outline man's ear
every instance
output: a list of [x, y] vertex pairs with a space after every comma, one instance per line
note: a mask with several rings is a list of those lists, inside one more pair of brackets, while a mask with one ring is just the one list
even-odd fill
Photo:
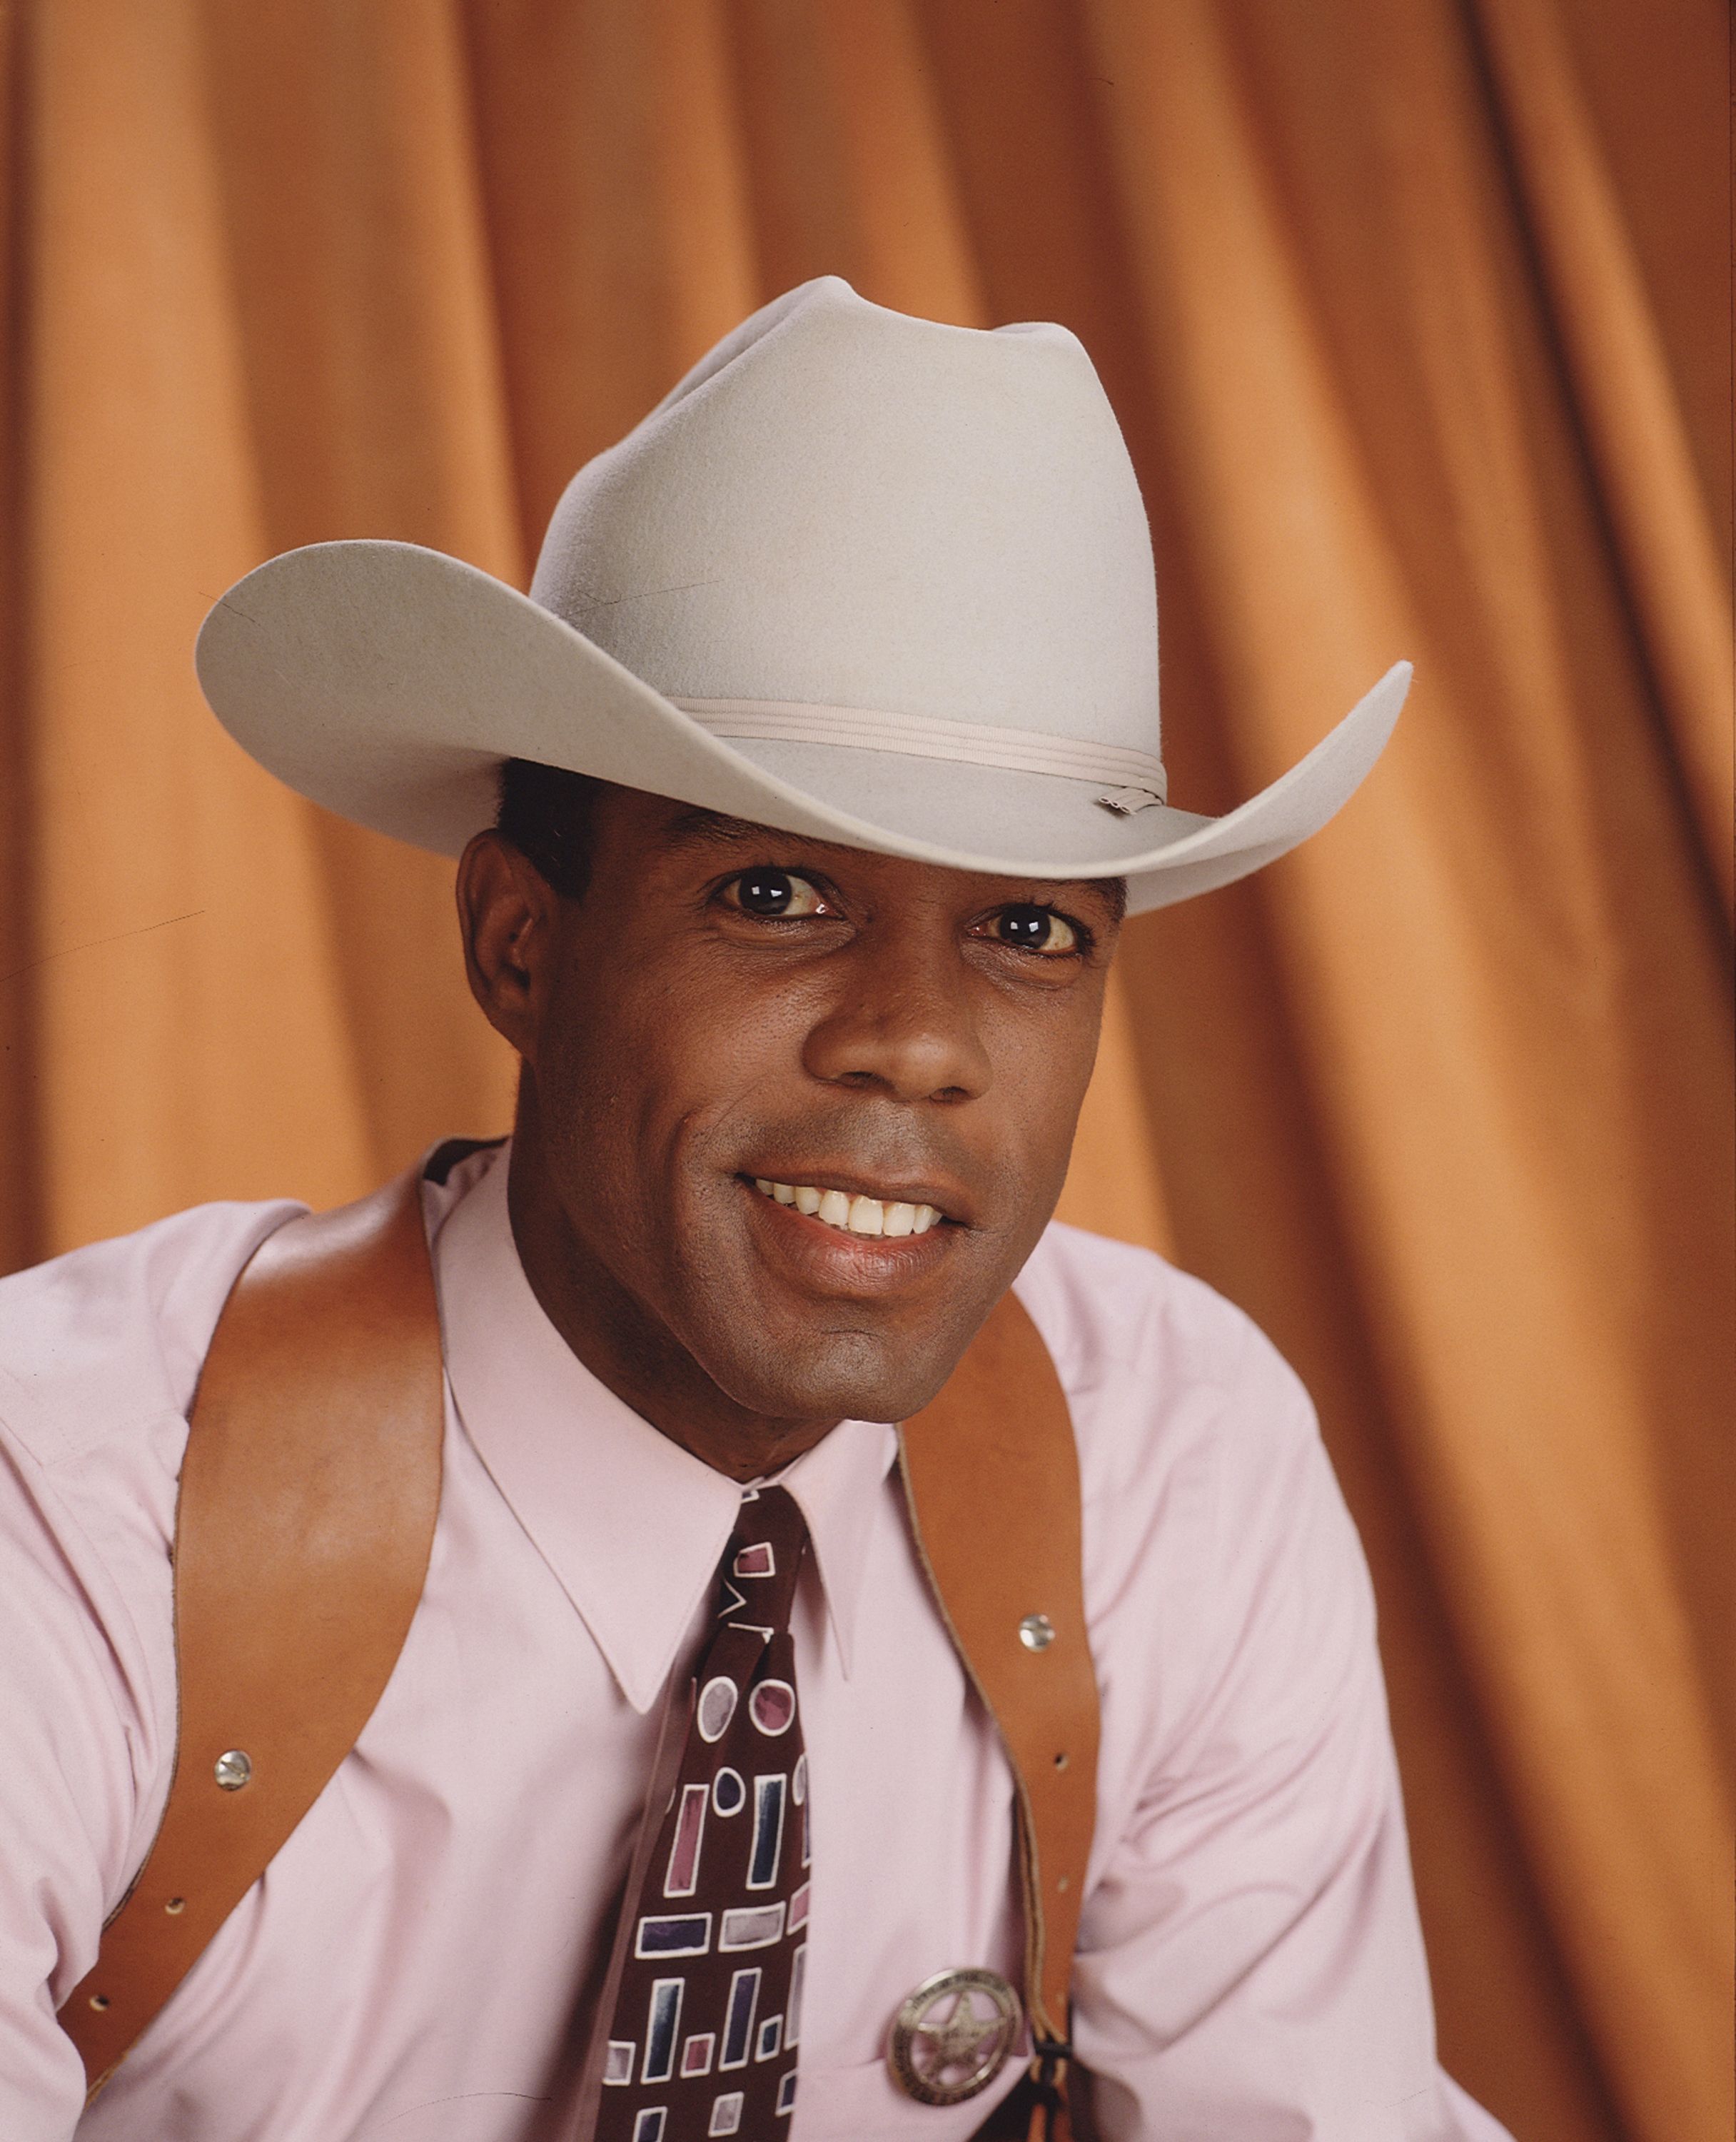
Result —
[[527, 1063], [534, 1064], [560, 898], [524, 856], [495, 830], [480, 832], [470, 841], [458, 865], [456, 891], [467, 977], [473, 995], [490, 1022]]

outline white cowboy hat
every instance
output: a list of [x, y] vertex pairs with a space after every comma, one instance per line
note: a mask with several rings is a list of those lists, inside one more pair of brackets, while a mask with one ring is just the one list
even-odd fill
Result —
[[298, 791], [345, 817], [447, 855], [494, 818], [497, 767], [509, 756], [540, 761], [812, 837], [975, 871], [1034, 878], [1125, 877], [1131, 911], [1150, 909], [1232, 881], [1318, 831], [1361, 782], [1391, 733], [1411, 672], [1398, 664], [1310, 753], [1250, 800], [1216, 819], [1171, 807], [1161, 758], [1156, 600], [1150, 539], [1137, 481], [1108, 401], [1078, 339], [1052, 323], [967, 330], [896, 314], [830, 276], [799, 287], [756, 313], [715, 348], [629, 437], [578, 472], [555, 511], [529, 596], [446, 555], [396, 541], [348, 540], [293, 550], [249, 573], [213, 607], [198, 639], [198, 675], [216, 715], [247, 752]]

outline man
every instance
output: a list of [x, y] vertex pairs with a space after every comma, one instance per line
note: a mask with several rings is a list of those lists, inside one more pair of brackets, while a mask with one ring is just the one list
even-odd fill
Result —
[[[968, 333], [887, 313], [828, 278], [750, 318], [562, 500], [528, 600], [456, 561], [389, 543], [319, 545], [264, 566], [219, 604], [200, 640], [200, 675], [219, 716], [262, 762], [332, 808], [461, 858], [458, 904], [472, 990], [524, 1064], [510, 1145], [436, 1151], [422, 1182], [446, 1377], [443, 1488], [427, 1576], [395, 1672], [350, 1755], [86, 2112], [83, 2067], [57, 2020], [151, 1844], [175, 1768], [175, 1489], [200, 1365], [232, 1283], [285, 1207], [206, 1207], [7, 1281], [0, 1294], [7, 1556], [0, 2095], [8, 2137], [435, 2142], [602, 2135], [966, 2136], [1018, 2080], [1010, 2027], [977, 2065], [973, 1985], [1017, 2013], [1022, 1945], [1010, 1773], [930, 1589], [895, 1461], [895, 1429], [930, 1403], [1011, 1286], [1059, 1374], [1079, 1454], [1085, 1612], [1102, 1708], [1096, 1819], [1073, 1980], [1073, 2041], [1105, 2135], [1484, 2142], [1500, 2131], [1438, 2071], [1363, 1565], [1300, 1386], [1236, 1311], [1147, 1255], [1052, 1226], [1122, 915], [1226, 883], [1306, 837], [1358, 785], [1391, 730], [1408, 673], [1396, 670], [1299, 767], [1222, 820], [1171, 808], [1158, 751], [1155, 604], [1143, 510], [1117, 427], [1083, 351], [1056, 327]], [[964, 2080], [922, 2065], [951, 2023]]]

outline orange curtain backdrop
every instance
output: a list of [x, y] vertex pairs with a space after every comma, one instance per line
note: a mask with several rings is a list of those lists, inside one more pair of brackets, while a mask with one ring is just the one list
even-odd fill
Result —
[[34, 0], [5, 12], [5, 695], [0, 702], [0, 1098], [9, 1151], [0, 1258], [14, 1265], [210, 1196], [352, 1195], [441, 1133], [505, 1124], [511, 1069], [463, 994], [445, 866], [323, 817], [242, 760], [202, 709], [188, 654], [203, 609], [239, 572], [291, 543], [365, 533], [436, 544], [520, 584], [558, 489], [747, 310], [801, 277], [836, 269], [878, 301], [964, 323], [1060, 318], [1096, 356], [1142, 475], [1160, 556], [1167, 753], [1184, 802], [1222, 809], [1295, 758], [1395, 656], [1415, 658], [1419, 683], [1393, 750], [1339, 824], [1257, 881], [1131, 926], [1063, 1211], [1174, 1256], [1254, 1311], [1307, 1375], [1373, 1562], [1447, 2064], [1528, 2142], [1712, 2142], [1728, 2135], [1728, 1433], [1731, 1223], [1729, 209], [1723, 11], [1701, 0]]

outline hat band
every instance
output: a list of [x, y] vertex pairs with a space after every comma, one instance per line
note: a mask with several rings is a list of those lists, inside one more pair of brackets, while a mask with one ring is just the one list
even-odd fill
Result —
[[890, 712], [801, 703], [717, 698], [674, 698], [670, 702], [717, 738], [838, 746], [1109, 784], [1096, 802], [1121, 817], [1166, 803], [1166, 772], [1161, 758], [1134, 748], [1087, 742], [1040, 733]]

